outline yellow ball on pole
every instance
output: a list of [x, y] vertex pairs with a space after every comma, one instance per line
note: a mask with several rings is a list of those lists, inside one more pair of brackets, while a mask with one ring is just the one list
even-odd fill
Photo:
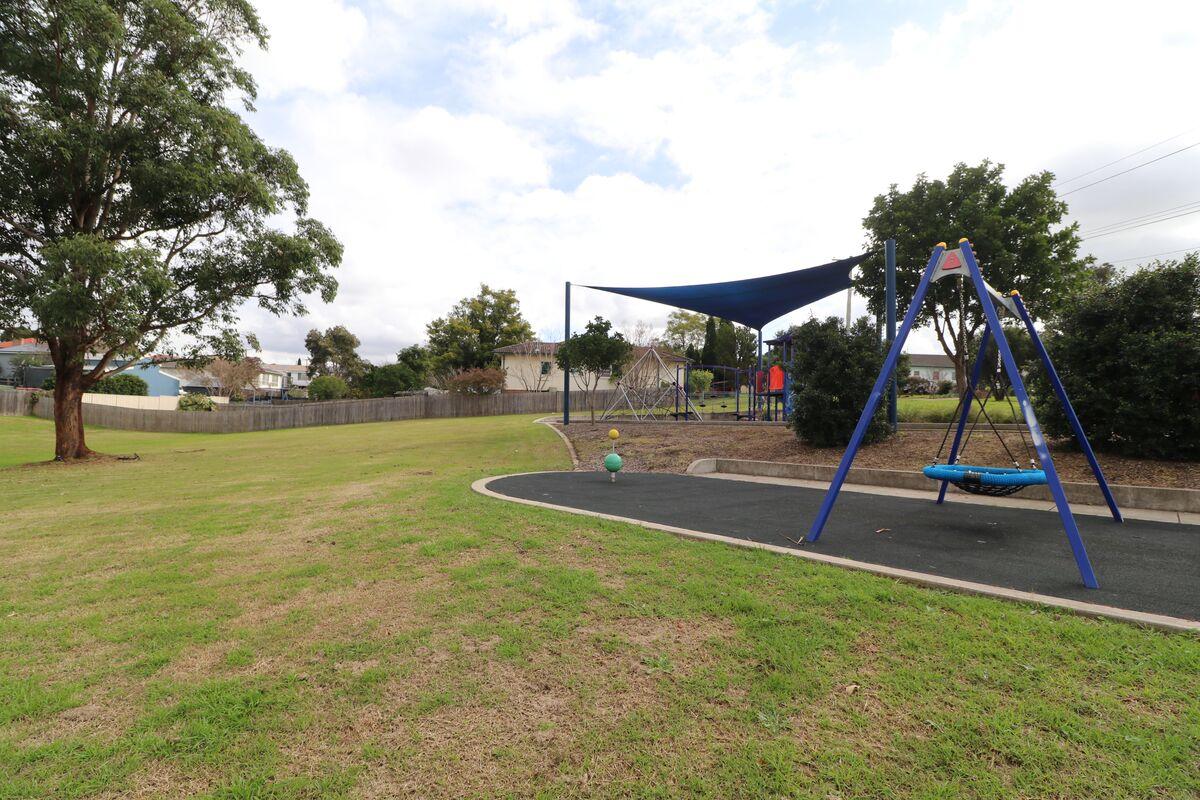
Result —
[[611, 440], [615, 440], [619, 438], [619, 432], [615, 427], [608, 432], [608, 436]]

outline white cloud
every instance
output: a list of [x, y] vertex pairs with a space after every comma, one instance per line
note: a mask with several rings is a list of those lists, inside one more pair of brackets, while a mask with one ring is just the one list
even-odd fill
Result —
[[[900, 21], [868, 57], [850, 36], [854, 25], [823, 26], [810, 44], [771, 38], [772, 3], [618, 3], [604, 16], [591, 17], [572, 2], [503, 3], [498, 0], [379, 0], [361, 10], [329, 0], [309, 4], [263, 4], [275, 48], [265, 62], [252, 62], [271, 103], [259, 114], [272, 142], [292, 149], [313, 189], [313, 213], [330, 224], [347, 246], [340, 298], [299, 327], [345, 322], [365, 340], [365, 351], [378, 359], [423, 336], [424, 324], [482, 282], [516, 289], [536, 329], [560, 327], [562, 282], [647, 285], [763, 275], [855, 253], [864, 238], [859, 224], [873, 197], [894, 181], [906, 186], [919, 171], [942, 176], [957, 161], [1000, 160], [1014, 179], [1047, 167], [1071, 175], [1197, 124], [1195, 113], [1177, 92], [1194, 70], [1200, 35], [1200, 7], [1186, 2], [1143, 2], [1134, 7], [1078, 2], [969, 2], [931, 20]], [[1086, 227], [1193, 200], [1199, 151], [1069, 198]], [[1200, 243], [1200, 219], [1095, 241], [1096, 254], [1112, 259]], [[566, 154], [564, 138], [615, 156], [628, 172], [586, 177], [575, 187], [550, 183]], [[666, 309], [581, 291], [575, 315], [609, 314], [622, 324], [638, 316], [661, 321]], [[299, 351], [295, 327], [256, 317], [253, 322], [273, 350]], [[652, 159], [666, 156], [684, 179], [665, 187], [652, 182]], [[440, 81], [450, 81], [449, 92], [434, 103], [410, 100]], [[844, 298], [832, 298], [796, 315], [843, 313]]]

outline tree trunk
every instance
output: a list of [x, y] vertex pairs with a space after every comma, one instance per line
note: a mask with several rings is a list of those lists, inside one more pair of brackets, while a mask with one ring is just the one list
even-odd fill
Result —
[[61, 461], [75, 460], [88, 457], [93, 452], [86, 446], [82, 408], [83, 380], [83, 369], [81, 365], [72, 365], [58, 370], [55, 380], [54, 397], [55, 443], [55, 459]]

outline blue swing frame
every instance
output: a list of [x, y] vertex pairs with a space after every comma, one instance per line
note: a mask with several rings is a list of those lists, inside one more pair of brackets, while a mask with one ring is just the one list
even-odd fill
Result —
[[[994, 336], [1002, 361], [1025, 420], [1083, 582], [1089, 589], [1099, 586], [1059, 477], [994, 305], [969, 241], [964, 237], [957, 246], [985, 313], [986, 324], [981, 341], [980, 353], [985, 351], [990, 336]], [[898, 334], [894, 339], [849, 443], [807, 537], [808, 542], [818, 541], [870, 422], [897, 365], [903, 345], [914, 324], [930, 285], [947, 249], [945, 243], [939, 243], [933, 250]], [[1048, 354], [1018, 293], [1013, 291], [1007, 298], [1029, 334], [1059, 402], [1090, 466], [1115, 522], [1124, 521], [1103, 473]], [[973, 396], [981, 374], [982, 358], [977, 358], [959, 420], [949, 460], [951, 466], [956, 463]], [[936, 503], [943, 503], [949, 480], [942, 479]]]

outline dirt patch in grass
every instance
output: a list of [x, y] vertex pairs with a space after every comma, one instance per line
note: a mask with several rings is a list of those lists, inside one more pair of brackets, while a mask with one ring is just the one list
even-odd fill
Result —
[[[704, 425], [681, 423], [625, 423], [619, 425], [621, 436], [617, 445], [627, 470], [638, 472], [683, 472], [694, 459], [717, 457], [837, 466], [844, 448], [821, 448], [802, 443], [787, 427], [760, 425]], [[1101, 454], [1097, 456], [1108, 480], [1113, 483], [1200, 489], [1200, 462], [1168, 462]], [[934, 459], [945, 431], [903, 431], [888, 440], [860, 449], [853, 466], [918, 471]], [[585, 422], [568, 425], [565, 430], [578, 452], [582, 469], [602, 469], [601, 460], [611, 447], [607, 435], [612, 423], [591, 425]], [[1002, 445], [990, 431], [980, 428], [968, 443], [966, 462], [1003, 466], [1011, 463]], [[1090, 468], [1082, 454], [1070, 448], [1067, 442], [1054, 442], [1051, 447], [1057, 469], [1064, 480], [1086, 482], [1092, 480]], [[1025, 448], [1017, 431], [1006, 431], [1002, 434], [1010, 452], [1023, 461]]]

